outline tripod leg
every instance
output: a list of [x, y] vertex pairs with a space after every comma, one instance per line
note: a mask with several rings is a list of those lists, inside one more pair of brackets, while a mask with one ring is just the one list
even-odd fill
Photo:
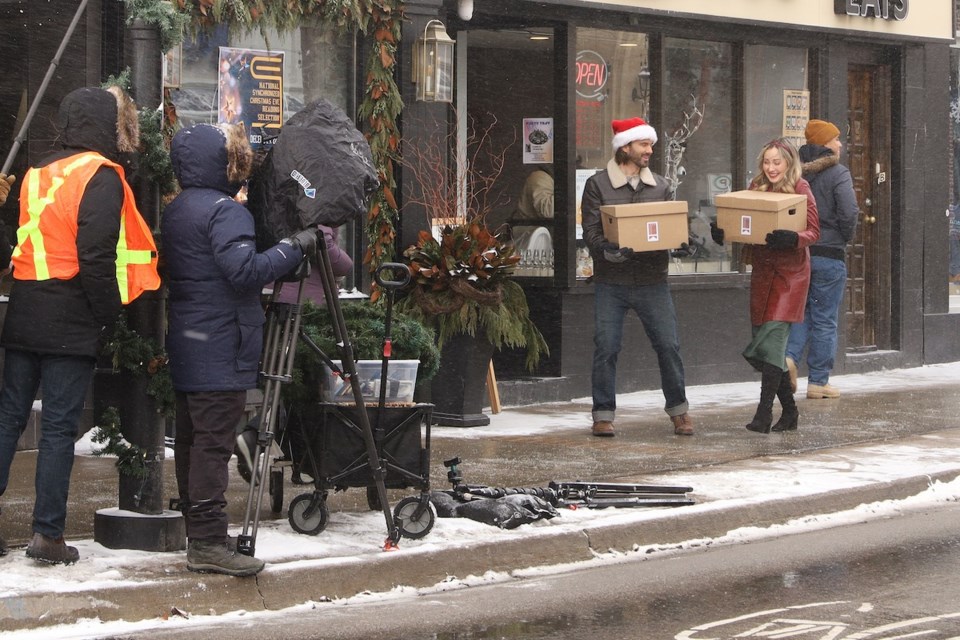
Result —
[[255, 463], [249, 488], [242, 532], [238, 539], [238, 552], [251, 556], [255, 555], [255, 544], [264, 492], [269, 474], [270, 459], [269, 454], [274, 437], [278, 418], [281, 385], [291, 380], [295, 351], [295, 343], [299, 333], [303, 287], [302, 281], [298, 294], [298, 302], [292, 305], [271, 303], [268, 308], [266, 338], [264, 344], [262, 377], [264, 381], [264, 397], [260, 415], [257, 443], [253, 458]]
[[362, 435], [366, 446], [368, 464], [376, 486], [388, 533], [384, 548], [388, 550], [396, 548], [400, 537], [400, 532], [394, 521], [388, 500], [385, 485], [385, 473], [376, 444], [356, 370], [352, 345], [348, 337], [337, 290], [336, 280], [330, 262], [328, 251], [324, 242], [320, 242], [318, 246], [319, 252], [319, 260], [318, 269], [320, 273], [325, 295], [325, 299], [332, 318], [335, 338], [340, 348], [344, 375], [349, 378], [359, 418]]

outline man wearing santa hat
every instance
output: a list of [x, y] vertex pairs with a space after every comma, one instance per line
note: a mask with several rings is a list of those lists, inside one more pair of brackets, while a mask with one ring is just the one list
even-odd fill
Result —
[[601, 170], [587, 180], [582, 197], [582, 217], [583, 237], [594, 261], [595, 307], [595, 348], [592, 368], [593, 436], [613, 437], [616, 406], [616, 367], [622, 341], [624, 319], [628, 311], [633, 310], [639, 318], [657, 356], [666, 411], [676, 435], [693, 435], [693, 423], [688, 414], [683, 364], [680, 353], [676, 315], [667, 279], [669, 255], [666, 250], [637, 252], [609, 241], [604, 237], [600, 214], [600, 206], [670, 200], [670, 190], [665, 178], [652, 172], [648, 165], [658, 138], [655, 130], [640, 117], [612, 121], [614, 158]]

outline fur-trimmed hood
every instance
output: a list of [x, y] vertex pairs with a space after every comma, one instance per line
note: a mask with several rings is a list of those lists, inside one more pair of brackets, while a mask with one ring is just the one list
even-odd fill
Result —
[[830, 168], [839, 164], [839, 157], [830, 149], [821, 145], [809, 144], [805, 144], [799, 150], [799, 155], [802, 163], [802, 173], [805, 179], [809, 181], [809, 177], [820, 173]]
[[126, 93], [118, 87], [112, 87], [108, 90], [91, 87], [85, 87], [70, 92], [61, 102], [58, 115], [59, 140], [64, 148], [94, 151], [114, 161], [120, 160], [121, 154], [135, 151], [139, 142], [139, 127], [136, 106]]
[[248, 178], [252, 167], [253, 155], [242, 126], [198, 124], [179, 130], [171, 142], [171, 160], [174, 172], [182, 188], [198, 187], [215, 189], [232, 196], [238, 192], [244, 180]]

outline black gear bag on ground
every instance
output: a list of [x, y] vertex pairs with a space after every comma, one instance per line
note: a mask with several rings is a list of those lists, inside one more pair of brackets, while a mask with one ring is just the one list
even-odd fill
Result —
[[342, 110], [326, 100], [320, 99], [304, 107], [284, 124], [278, 138], [249, 182], [248, 206], [255, 218], [258, 249], [262, 250], [301, 230], [322, 224], [331, 227], [339, 226], [366, 213], [371, 195], [379, 185], [368, 142], [350, 119]]

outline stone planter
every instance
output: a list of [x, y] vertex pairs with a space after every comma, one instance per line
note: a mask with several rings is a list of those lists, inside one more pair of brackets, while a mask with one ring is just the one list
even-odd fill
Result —
[[483, 426], [490, 424], [490, 417], [482, 412], [486, 396], [486, 383], [489, 364], [495, 348], [484, 336], [470, 336], [466, 334], [459, 334], [447, 341], [442, 349], [440, 367], [430, 386], [430, 400], [435, 406], [433, 413], [433, 423], [442, 426], [468, 427]]

